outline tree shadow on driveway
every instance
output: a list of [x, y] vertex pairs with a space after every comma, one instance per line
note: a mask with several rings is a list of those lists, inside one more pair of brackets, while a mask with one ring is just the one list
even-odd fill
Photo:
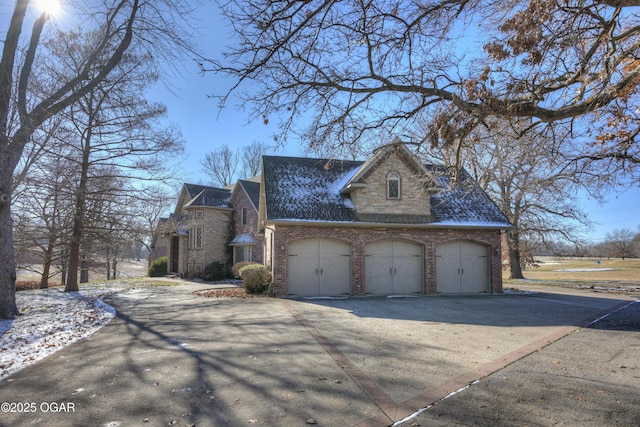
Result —
[[516, 327], [584, 325], [585, 321], [596, 318], [629, 303], [629, 298], [613, 296], [609, 297], [597, 297], [586, 293], [582, 295], [573, 294], [538, 293], [522, 295], [480, 295], [458, 296], [424, 296], [401, 298], [371, 297], [358, 297], [343, 299], [302, 299], [298, 300], [307, 304], [343, 310], [359, 318], [403, 320], [421, 322], [483, 326]]

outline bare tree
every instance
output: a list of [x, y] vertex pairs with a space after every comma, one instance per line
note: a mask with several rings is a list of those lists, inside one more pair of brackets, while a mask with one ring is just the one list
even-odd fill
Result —
[[605, 235], [605, 244], [608, 248], [612, 256], [619, 257], [623, 259], [634, 256], [633, 240], [636, 234], [630, 229], [624, 228], [626, 229], [615, 229]]
[[[177, 55], [191, 51], [190, 34], [185, 30], [184, 19], [190, 15], [189, 5], [184, 2], [165, 0], [142, 2], [138, 0], [106, 0], [82, 5], [73, 12], [69, 10], [69, 16], [74, 16], [87, 28], [96, 22], [103, 31], [97, 33], [92, 48], [82, 60], [78, 73], [61, 80], [52, 80], [51, 90], [46, 93], [32, 90], [36, 80], [33, 71], [39, 55], [47, 56], [48, 61], [53, 62], [60, 58], [42, 48], [41, 41], [48, 37], [45, 27], [50, 18], [46, 11], [39, 13], [27, 37], [21, 37], [26, 22], [25, 17], [30, 5], [29, 0], [17, 0], [5, 34], [0, 65], [0, 257], [3, 261], [0, 267], [0, 318], [12, 318], [18, 314], [15, 298], [15, 268], [11, 214], [11, 196], [13, 175], [25, 148], [34, 132], [48, 120], [61, 112], [98, 87], [100, 83], [107, 80], [132, 45], [152, 55], [157, 64], [169, 61]], [[37, 76], [41, 80], [53, 76]]]
[[248, 178], [259, 175], [261, 173], [262, 165], [262, 157], [267, 151], [267, 146], [263, 143], [258, 141], [254, 141], [248, 146], [242, 147], [238, 149], [242, 167], [242, 178]]
[[565, 157], [565, 150], [572, 150], [572, 141], [560, 136], [520, 134], [517, 128], [504, 121], [490, 125], [491, 131], [479, 129], [473, 132], [473, 143], [463, 148], [460, 161], [470, 170], [475, 179], [500, 207], [514, 227], [505, 231], [511, 279], [524, 279], [522, 271], [528, 261], [532, 260], [533, 245], [541, 245], [558, 240], [579, 246], [583, 243], [579, 233], [590, 224], [585, 213], [581, 211], [575, 198], [578, 189], [590, 185], [590, 180], [576, 168], [576, 164]]
[[[99, 168], [97, 178], [102, 182], [111, 175], [114, 186], [110, 189], [99, 188], [99, 197], [103, 198], [102, 192], [117, 194], [129, 190], [122, 180], [129, 178], [141, 179], [143, 172], [146, 180], [162, 178], [159, 174], [170, 157], [181, 150], [182, 146], [178, 134], [174, 129], [162, 127], [156, 122], [158, 118], [163, 117], [166, 109], [163, 105], [147, 103], [140, 95], [149, 85], [157, 80], [157, 75], [152, 71], [150, 59], [131, 50], [114, 69], [109, 79], [104, 80], [61, 114], [70, 130], [77, 134], [69, 142], [78, 154], [74, 157], [80, 174], [75, 193], [75, 209], [74, 222], [70, 237], [69, 258], [65, 291], [78, 291], [78, 272], [81, 256], [80, 250], [85, 227], [86, 207], [89, 185], [94, 169]], [[63, 51], [68, 53], [51, 74], [64, 76], [77, 73], [76, 65], [91, 47], [96, 35], [92, 33], [83, 34], [71, 32], [57, 36], [50, 49], [54, 52]]]
[[159, 220], [169, 209], [174, 201], [174, 195], [170, 195], [164, 187], [148, 187], [144, 192], [139, 194], [140, 197], [133, 198], [129, 204], [135, 214], [131, 216], [132, 220], [132, 233], [133, 241], [146, 249], [149, 253], [152, 252], [151, 241]]
[[636, 257], [640, 257], [640, 233], [636, 233], [632, 241], [633, 252]]
[[21, 195], [16, 200], [17, 211], [14, 215], [15, 229], [17, 239], [16, 244], [37, 255], [39, 262], [35, 265], [20, 266], [24, 269], [28, 269], [41, 275], [40, 288], [47, 288], [50, 278], [62, 272], [54, 270], [54, 266], [60, 263], [62, 248], [73, 219], [73, 190], [77, 175], [73, 164], [62, 154], [67, 147], [59, 146], [49, 147], [46, 154], [30, 167], [29, 173], [23, 176], [16, 192]]
[[235, 180], [236, 171], [238, 166], [238, 152], [233, 152], [227, 144], [205, 154], [205, 158], [201, 160], [202, 170], [213, 180], [214, 184], [221, 187], [225, 187], [231, 185]]
[[[295, 131], [310, 148], [325, 144], [362, 145], [378, 135], [411, 133], [417, 120], [430, 119], [430, 129], [413, 142], [448, 146], [464, 139], [489, 116], [500, 116], [514, 122], [517, 118], [532, 118], [531, 128], [571, 124], [574, 133], [583, 132], [584, 143], [574, 157], [591, 160], [611, 161], [618, 169], [639, 178], [640, 150], [635, 140], [640, 130], [640, 113], [637, 108], [640, 79], [640, 22], [636, 8], [638, 1], [588, 1], [550, 2], [535, 0], [490, 1], [476, 0], [391, 1], [287, 2], [230, 0], [219, 3], [235, 31], [237, 43], [227, 50], [224, 62], [210, 61], [209, 69], [231, 76], [237, 84], [221, 98], [223, 107], [232, 93], [238, 93], [242, 103], [252, 108], [254, 119], [280, 118], [280, 134], [275, 137], [281, 141]], [[252, 87], [243, 93], [244, 83]]]

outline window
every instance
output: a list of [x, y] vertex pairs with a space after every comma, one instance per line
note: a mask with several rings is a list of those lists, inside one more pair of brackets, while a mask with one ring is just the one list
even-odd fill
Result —
[[195, 249], [202, 249], [203, 245], [203, 226], [197, 226], [195, 228], [194, 245]]
[[247, 208], [242, 207], [242, 217], [241, 221], [242, 225], [246, 225], [247, 223]]
[[235, 246], [234, 249], [234, 263], [236, 263], [246, 261], [251, 261], [252, 259], [252, 247], [248, 245], [244, 245], [246, 246]]
[[387, 176], [387, 198], [392, 199], [400, 199], [400, 177], [398, 173], [394, 172], [390, 172]]
[[202, 219], [204, 215], [203, 216], [203, 211], [201, 210], [196, 210], [195, 214], [195, 218], [198, 219]]

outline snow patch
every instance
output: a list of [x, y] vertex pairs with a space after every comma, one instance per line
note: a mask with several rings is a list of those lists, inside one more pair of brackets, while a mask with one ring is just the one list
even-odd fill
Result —
[[[102, 298], [116, 292], [129, 289], [133, 284], [126, 282], [114, 281], [109, 283], [91, 285], [77, 292], [63, 292], [58, 289], [53, 289], [22, 291], [16, 293], [16, 301], [21, 315], [14, 319], [0, 321], [0, 381], [14, 373], [85, 337], [89, 336], [107, 324], [115, 315], [115, 309], [102, 301]], [[145, 296], [150, 295], [145, 290]], [[76, 392], [83, 391], [79, 388]]]

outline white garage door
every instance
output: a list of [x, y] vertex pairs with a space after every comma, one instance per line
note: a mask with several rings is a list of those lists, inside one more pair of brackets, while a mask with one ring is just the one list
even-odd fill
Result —
[[441, 293], [471, 293], [490, 292], [489, 268], [488, 251], [486, 246], [468, 241], [445, 242], [436, 247], [436, 272], [437, 290]]
[[289, 245], [288, 270], [288, 294], [293, 295], [338, 295], [351, 293], [351, 246], [347, 243], [326, 239], [308, 239], [294, 242]]
[[396, 239], [371, 243], [366, 246], [365, 263], [365, 288], [367, 294], [399, 294], [422, 293], [423, 285], [423, 253], [421, 245]]

